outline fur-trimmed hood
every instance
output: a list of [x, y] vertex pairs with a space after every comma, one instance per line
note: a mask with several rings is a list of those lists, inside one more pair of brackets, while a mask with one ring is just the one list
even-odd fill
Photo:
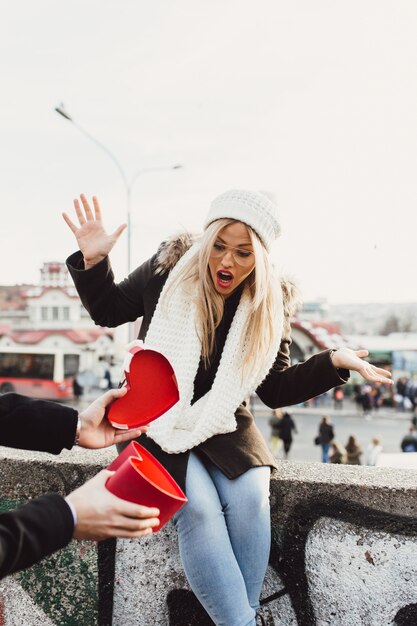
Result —
[[199, 237], [186, 232], [180, 234], [174, 235], [161, 244], [157, 252], [155, 272], [158, 274], [163, 274], [170, 271], [175, 266], [179, 260], [198, 238]]
[[[164, 274], [172, 269], [183, 255], [199, 237], [195, 235], [185, 232], [171, 237], [162, 243], [159, 248], [157, 253], [155, 273], [159, 274]], [[287, 277], [281, 277], [281, 286], [283, 295], [284, 311], [286, 317], [292, 317], [301, 305], [301, 298], [297, 287], [293, 280]]]

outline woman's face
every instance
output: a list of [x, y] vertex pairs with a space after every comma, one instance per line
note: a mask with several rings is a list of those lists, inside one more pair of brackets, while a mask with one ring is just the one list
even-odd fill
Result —
[[236, 221], [226, 226], [220, 230], [214, 243], [209, 261], [209, 270], [216, 290], [226, 298], [246, 279], [253, 270], [255, 266], [255, 258], [251, 241], [248, 229], [246, 225]]

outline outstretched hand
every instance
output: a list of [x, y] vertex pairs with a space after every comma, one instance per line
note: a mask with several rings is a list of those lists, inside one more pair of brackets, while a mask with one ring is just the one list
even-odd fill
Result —
[[106, 406], [117, 398], [122, 397], [127, 391], [126, 387], [123, 388], [110, 390], [95, 400], [92, 404], [79, 414], [81, 425], [79, 440], [79, 445], [86, 448], [96, 449], [103, 448], [139, 437], [142, 432], [146, 432], [146, 427], [124, 430], [117, 429], [112, 426], [105, 415]]
[[123, 224], [116, 229], [112, 234], [108, 234], [104, 227], [99, 203], [97, 198], [93, 195], [93, 199], [94, 214], [85, 196], [82, 193], [80, 197], [83, 208], [83, 210], [78, 199], [74, 199], [74, 207], [79, 222], [79, 226], [73, 223], [67, 213], [62, 214], [65, 221], [75, 236], [80, 250], [83, 255], [86, 269], [95, 265], [105, 258], [110, 252], [120, 236], [127, 226]]
[[394, 384], [391, 378], [392, 374], [389, 371], [375, 366], [362, 359], [370, 353], [366, 350], [359, 350], [355, 351], [348, 348], [341, 348], [332, 353], [332, 359], [333, 363], [336, 368], [342, 368], [356, 371], [366, 380], [377, 383]]

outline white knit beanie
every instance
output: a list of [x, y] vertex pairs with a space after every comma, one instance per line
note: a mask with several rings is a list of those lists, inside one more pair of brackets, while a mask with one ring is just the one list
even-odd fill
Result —
[[280, 233], [280, 228], [277, 217], [277, 206], [265, 193], [245, 190], [229, 190], [216, 197], [212, 203], [208, 214], [204, 223], [204, 228], [217, 219], [226, 218], [231, 218], [249, 225], [259, 236], [268, 251], [271, 249], [273, 243]]

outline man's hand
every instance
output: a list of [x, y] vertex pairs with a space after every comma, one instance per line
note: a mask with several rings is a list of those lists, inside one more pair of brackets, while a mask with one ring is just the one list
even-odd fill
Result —
[[146, 432], [146, 427], [124, 430], [117, 429], [112, 426], [105, 416], [105, 412], [107, 405], [117, 398], [122, 397], [128, 391], [124, 388], [110, 390], [95, 400], [92, 404], [79, 414], [81, 425], [79, 440], [79, 445], [83, 447], [92, 449], [103, 448], [138, 437], [142, 432]]
[[151, 508], [126, 501], [117, 497], [107, 490], [105, 486], [107, 479], [115, 473], [104, 469], [93, 478], [67, 496], [66, 501], [72, 505], [76, 511], [77, 519], [73, 537], [79, 540], [101, 540], [112, 537], [131, 538], [136, 538], [152, 534], [152, 529], [159, 525], [159, 509]]

